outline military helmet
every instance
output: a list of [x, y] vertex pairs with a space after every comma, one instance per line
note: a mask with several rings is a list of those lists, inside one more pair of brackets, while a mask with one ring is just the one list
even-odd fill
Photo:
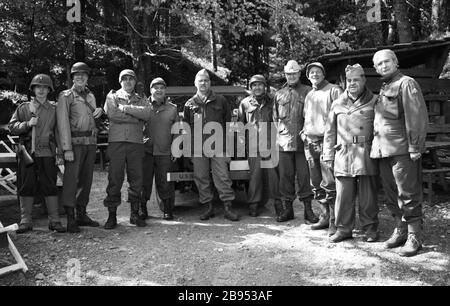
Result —
[[249, 88], [251, 88], [253, 83], [258, 82], [260, 82], [264, 84], [264, 85], [268, 85], [267, 84], [265, 77], [262, 75], [258, 75], [260, 74], [252, 76], [249, 82]]
[[32, 90], [33, 90], [33, 86], [39, 85], [40, 86], [45, 86], [49, 87], [51, 91], [54, 91], [53, 84], [53, 83], [50, 77], [46, 74], [36, 74], [38, 75], [34, 76], [30, 84], [29, 89]]
[[309, 77], [309, 73], [311, 69], [311, 68], [316, 67], [321, 69], [324, 75], [326, 74], [326, 72], [324, 66], [319, 62], [315, 62], [308, 64], [308, 65], [306, 69], [306, 76]]
[[74, 64], [73, 65], [71, 69], [71, 73], [70, 71], [71, 78], [73, 78], [73, 74], [78, 72], [85, 73], [89, 75], [91, 70], [87, 64], [83, 62], [78, 62]]

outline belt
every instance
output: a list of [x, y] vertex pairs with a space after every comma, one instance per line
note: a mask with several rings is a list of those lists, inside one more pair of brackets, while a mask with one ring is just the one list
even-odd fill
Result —
[[93, 135], [93, 131], [72, 131], [71, 134], [72, 137], [88, 137]]
[[352, 138], [352, 142], [350, 143], [356, 144], [361, 143], [365, 143], [370, 141], [372, 140], [368, 137], [364, 136], [353, 136]]

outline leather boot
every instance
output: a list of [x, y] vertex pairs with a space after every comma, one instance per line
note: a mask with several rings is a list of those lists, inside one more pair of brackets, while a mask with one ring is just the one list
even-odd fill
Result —
[[280, 216], [283, 210], [282, 208], [282, 204], [281, 200], [277, 199], [275, 200], [274, 201], [274, 207], [275, 211], [276, 219]]
[[319, 217], [319, 221], [311, 226], [311, 229], [314, 230], [320, 230], [325, 229], [329, 227], [330, 211], [329, 204], [324, 204], [320, 203], [320, 205], [322, 212]]
[[338, 243], [345, 240], [350, 239], [352, 239], [352, 233], [344, 232], [340, 230], [338, 230], [331, 236], [330, 237], [330, 242], [333, 243]]
[[422, 249], [423, 240], [422, 235], [421, 221], [416, 221], [416, 222], [408, 224], [408, 237], [406, 242], [399, 252], [400, 256], [408, 257], [415, 256], [418, 252], [418, 251]]
[[66, 214], [67, 218], [67, 232], [72, 233], [76, 233], [80, 232], [80, 230], [77, 223], [75, 219], [75, 209], [72, 207], [65, 207]]
[[97, 222], [93, 220], [88, 216], [86, 211], [86, 207], [77, 206], [76, 212], [77, 216], [76, 220], [78, 225], [79, 226], [98, 227], [99, 227], [100, 224]]
[[173, 214], [173, 209], [172, 198], [167, 199], [163, 200], [164, 208], [163, 219], [166, 220], [172, 220], [174, 219]]
[[282, 211], [281, 215], [277, 218], [277, 222], [285, 222], [294, 219], [293, 203], [289, 200], [286, 200], [282, 201]]
[[138, 202], [131, 202], [130, 205], [131, 209], [130, 210], [130, 223], [135, 225], [138, 227], [144, 227], [146, 226], [146, 222], [140, 218], [139, 217], [139, 207], [140, 203]]
[[257, 217], [258, 215], [258, 207], [259, 203], [253, 203], [249, 204], [249, 215], [253, 217]]
[[149, 219], [149, 217], [147, 208], [146, 204], [147, 206], [147, 201], [145, 200], [140, 203], [140, 213], [139, 215], [141, 219], [145, 220]]
[[225, 213], [224, 217], [229, 220], [232, 221], [239, 221], [239, 215], [232, 210], [232, 203], [231, 201], [228, 201], [224, 202], [224, 207]]
[[314, 213], [312, 209], [312, 207], [311, 200], [305, 200], [303, 201], [304, 205], [304, 219], [306, 224], [317, 223], [319, 220], [317, 216]]
[[210, 202], [206, 203], [206, 208], [202, 213], [200, 216], [200, 220], [207, 220], [214, 217], [215, 216], [214, 211], [213, 204], [211, 200]]
[[395, 216], [396, 224], [396, 228], [395, 228], [393, 233], [390, 238], [386, 241], [384, 245], [386, 249], [394, 248], [398, 247], [406, 243], [408, 237], [407, 224], [400, 219], [402, 218], [396, 217]]
[[21, 219], [19, 227], [19, 229], [15, 232], [19, 234], [25, 233], [32, 230], [33, 229], [32, 222], [32, 210], [34, 201], [34, 197], [19, 197], [21, 213]]
[[111, 230], [109, 229], [114, 229], [117, 225], [117, 220], [116, 216], [117, 212], [117, 207], [108, 207], [108, 214], [109, 212], [108, 218], [104, 226], [104, 229]]
[[60, 221], [59, 214], [59, 207], [58, 200], [57, 196], [47, 196], [49, 197], [45, 197], [45, 200], [47, 208], [49, 222], [48, 226], [49, 230], [54, 231], [61, 233], [67, 232], [66, 231], [66, 230], [62, 225]]

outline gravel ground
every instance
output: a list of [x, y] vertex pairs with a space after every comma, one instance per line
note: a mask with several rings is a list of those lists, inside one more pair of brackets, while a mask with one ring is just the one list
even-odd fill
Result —
[[[361, 232], [355, 230], [353, 239], [337, 244], [328, 243], [326, 231], [313, 231], [304, 223], [302, 205], [297, 200], [294, 204], [296, 218], [290, 222], [280, 224], [273, 220], [273, 207], [267, 206], [258, 218], [248, 216], [245, 204], [238, 200], [234, 205], [243, 218], [240, 222], [232, 222], [224, 219], [222, 207], [218, 202], [216, 217], [208, 221], [200, 221], [198, 217], [201, 208], [196, 205], [195, 194], [189, 192], [178, 195], [174, 221], [164, 221], [154, 199], [149, 204], [151, 217], [146, 228], [138, 228], [129, 224], [129, 207], [125, 202], [120, 207], [118, 213], [119, 226], [115, 230], [109, 231], [99, 228], [83, 228], [80, 234], [65, 234], [49, 233], [46, 219], [36, 220], [33, 232], [21, 235], [11, 234], [13, 240], [29, 268], [28, 274], [14, 273], [0, 277], [0, 285], [35, 285], [42, 286], [65, 285], [150, 285], [199, 286], [222, 285], [226, 286], [245, 285], [450, 285], [450, 195], [439, 195], [436, 205], [424, 207], [426, 238], [423, 250], [414, 258], [401, 258], [395, 250], [384, 250], [382, 242], [390, 236], [394, 225], [383, 206], [380, 215], [381, 242], [369, 244], [363, 241]], [[107, 172], [96, 170], [88, 213], [103, 225], [107, 217], [107, 211], [102, 205], [106, 184]], [[13, 263], [13, 259], [5, 249], [0, 249], [0, 267]], [[126, 191], [125, 187], [122, 194], [125, 200]], [[244, 198], [241, 192], [237, 198]]]

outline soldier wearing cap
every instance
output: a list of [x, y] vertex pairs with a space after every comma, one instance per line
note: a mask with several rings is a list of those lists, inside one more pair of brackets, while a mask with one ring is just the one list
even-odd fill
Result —
[[171, 132], [172, 125], [178, 121], [178, 117], [177, 106], [171, 102], [166, 95], [166, 83], [163, 79], [158, 77], [152, 80], [150, 87], [151, 95], [149, 99], [150, 111], [150, 119], [145, 123], [144, 136], [145, 157], [143, 163], [144, 175], [141, 203], [141, 218], [146, 219], [148, 215], [146, 203], [150, 198], [152, 190], [153, 180], [155, 178], [156, 189], [159, 197], [163, 203], [164, 220], [173, 220], [173, 209], [175, 201], [175, 191], [173, 182], [167, 182], [167, 174], [170, 170], [172, 166], [171, 147], [173, 136]]
[[[205, 68], [196, 73], [195, 84], [198, 92], [184, 104], [184, 120], [191, 126], [194, 142], [194, 154], [192, 159], [194, 171], [194, 180], [199, 192], [199, 203], [206, 206], [205, 210], [200, 216], [201, 221], [214, 217], [213, 199], [214, 195], [212, 190], [211, 173], [214, 185], [218, 191], [220, 200], [224, 203], [225, 213], [225, 218], [234, 221], [238, 221], [239, 217], [232, 209], [232, 202], [235, 198], [229, 171], [229, 166], [230, 158], [225, 155], [225, 150], [217, 154], [210, 154], [213, 152], [203, 152], [203, 143], [210, 136], [205, 134], [199, 135], [195, 135], [194, 125], [202, 127], [210, 122], [217, 123], [222, 127], [224, 136], [227, 122], [231, 122], [231, 112], [227, 101], [223, 96], [215, 94], [211, 89], [211, 83], [209, 75]], [[200, 143], [196, 143], [199, 138]]]
[[55, 160], [57, 144], [56, 133], [56, 102], [48, 100], [48, 94], [54, 90], [51, 78], [45, 74], [38, 74], [32, 80], [29, 88], [34, 96], [30, 102], [22, 103], [15, 111], [9, 123], [9, 128], [12, 135], [18, 135], [21, 143], [33, 157], [34, 163], [30, 165], [26, 164], [24, 159], [19, 155], [18, 178], [18, 190], [21, 212], [21, 220], [17, 233], [24, 233], [32, 230], [32, 210], [35, 196], [39, 188], [45, 198], [48, 214], [48, 228], [53, 231], [61, 232], [65, 232], [65, 228], [61, 224], [59, 216], [57, 190], [56, 184], [57, 174], [56, 160]]
[[336, 243], [352, 237], [352, 233], [355, 223], [355, 200], [357, 195], [359, 200], [359, 215], [360, 223], [365, 232], [365, 241], [374, 243], [378, 238], [377, 230], [378, 226], [377, 179], [378, 169], [376, 160], [370, 159], [370, 152], [373, 136], [374, 107], [377, 97], [365, 86], [366, 80], [363, 68], [358, 64], [346, 67], [346, 89], [342, 95], [334, 101], [331, 107], [325, 129], [323, 149], [323, 161], [327, 163], [330, 168], [334, 168], [334, 172], [336, 183], [335, 222], [337, 229], [336, 233], [330, 237], [330, 241]]
[[304, 218], [306, 222], [314, 223], [317, 222], [317, 218], [314, 214], [311, 207], [312, 192], [309, 182], [309, 171], [304, 152], [304, 146], [299, 134], [303, 127], [303, 111], [306, 94], [312, 89], [308, 86], [300, 83], [300, 65], [294, 60], [289, 60], [284, 69], [284, 71], [287, 82], [283, 87], [275, 93], [273, 115], [274, 121], [277, 126], [277, 141], [279, 145], [279, 173], [280, 177], [279, 190], [281, 194], [282, 206], [276, 209], [277, 217], [277, 222], [284, 222], [294, 218], [293, 203], [296, 197], [295, 175], [297, 177], [297, 195], [304, 204]]
[[105, 229], [114, 229], [117, 224], [117, 208], [121, 203], [121, 190], [124, 179], [124, 174], [126, 169], [129, 186], [128, 191], [128, 201], [131, 209], [130, 216], [130, 223], [142, 227], [146, 225], [145, 220], [139, 218], [139, 206], [141, 201], [141, 197], [143, 182], [143, 171], [142, 162], [144, 157], [143, 134], [144, 123], [149, 119], [149, 109], [147, 105], [145, 97], [141, 96], [135, 92], [135, 88], [137, 80], [134, 70], [126, 69], [119, 74], [119, 82], [122, 88], [116, 91], [111, 89], [106, 98], [104, 109], [110, 121], [108, 140], [108, 147], [107, 152], [109, 159], [108, 185], [106, 189], [107, 195], [103, 203], [108, 209], [109, 214], [108, 219], [104, 226]]
[[314, 199], [320, 204], [322, 211], [318, 223], [310, 227], [315, 230], [329, 228], [328, 235], [333, 235], [336, 230], [334, 223], [335, 219], [334, 214], [334, 208], [336, 191], [333, 170], [324, 163], [321, 157], [322, 153], [323, 139], [325, 130], [325, 126], [332, 102], [338, 98], [343, 91], [339, 86], [329, 83], [325, 78], [325, 69], [321, 63], [315, 62], [308, 65], [306, 72], [308, 78], [312, 84], [313, 88], [308, 94], [305, 99], [304, 116], [305, 121], [301, 136], [304, 141], [305, 148], [305, 152], [308, 162], [311, 180], [311, 184], [314, 195]]
[[[95, 227], [100, 226], [98, 222], [92, 220], [86, 213], [86, 208], [89, 202], [89, 198], [92, 182], [96, 154], [97, 132], [95, 120], [100, 117], [103, 113], [102, 109], [96, 106], [96, 99], [92, 92], [88, 89], [87, 84], [90, 72], [88, 65], [82, 62], [77, 62], [72, 66], [70, 74], [74, 85], [70, 89], [62, 91], [59, 95], [57, 106], [57, 123], [59, 136], [64, 156], [64, 169], [62, 199], [67, 215], [67, 231], [75, 233], [80, 231], [79, 226], [88, 226]], [[76, 220], [75, 217], [75, 207], [76, 209]]]
[[417, 82], [410, 77], [403, 75], [398, 69], [398, 60], [393, 50], [385, 49], [375, 53], [373, 57], [374, 66], [383, 81], [378, 100], [375, 106], [374, 133], [374, 138], [370, 156], [379, 160], [380, 168], [380, 175], [387, 199], [387, 205], [388, 209], [395, 219], [396, 227], [392, 235], [385, 243], [385, 248], [395, 248], [403, 245], [400, 251], [400, 256], [414, 256], [422, 247], [423, 240], [422, 233], [422, 214], [421, 156], [425, 149], [425, 143], [428, 120], [427, 108], [420, 88]]
[[[248, 160], [250, 171], [250, 176], [247, 197], [247, 201], [249, 204], [249, 214], [254, 217], [258, 216], [258, 208], [263, 205], [263, 199], [264, 181], [268, 185], [270, 198], [274, 199], [274, 203], [275, 207], [281, 207], [281, 202], [278, 187], [278, 168], [276, 164], [269, 168], [261, 168], [261, 162], [262, 158], [260, 149], [271, 151], [270, 145], [271, 128], [273, 120], [273, 98], [269, 96], [266, 90], [267, 84], [265, 77], [262, 75], [255, 75], [250, 79], [249, 86], [251, 91], [251, 95], [242, 100], [239, 106], [238, 113], [238, 120], [244, 123], [246, 127], [255, 131], [253, 134], [258, 141], [253, 141], [253, 139], [249, 139], [248, 144], [249, 156]], [[264, 140], [266, 145], [259, 146], [259, 143], [264, 135], [261, 131], [261, 124], [267, 124], [264, 131], [267, 135]], [[251, 130], [249, 135], [252, 135]]]

